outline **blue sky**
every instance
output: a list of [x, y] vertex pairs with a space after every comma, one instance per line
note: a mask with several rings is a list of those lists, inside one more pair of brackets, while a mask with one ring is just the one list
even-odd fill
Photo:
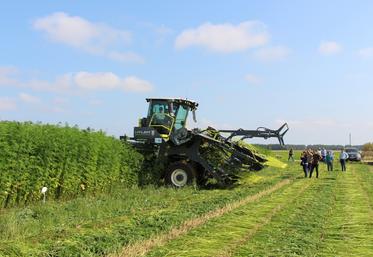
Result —
[[[198, 124], [190, 123], [189, 127], [243, 128], [254, 129], [259, 126], [276, 128], [286, 121], [291, 128], [286, 138], [287, 143], [324, 144], [348, 144], [348, 134], [352, 132], [352, 143], [361, 144], [373, 140], [373, 75], [373, 1], [218, 1], [122, 1], [37, 1], [31, 2], [11, 1], [2, 3], [0, 19], [0, 119], [52, 123], [64, 123], [103, 130], [112, 135], [132, 134], [132, 128], [147, 111], [145, 97], [166, 96], [185, 97], [198, 101], [200, 106], [197, 116]], [[276, 142], [272, 141], [254, 140], [254, 142]]]

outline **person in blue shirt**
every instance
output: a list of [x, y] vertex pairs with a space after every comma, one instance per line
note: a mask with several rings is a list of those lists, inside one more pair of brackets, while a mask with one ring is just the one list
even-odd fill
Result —
[[326, 162], [326, 158], [327, 152], [325, 148], [322, 148], [321, 152], [322, 160], [320, 161], [325, 162]]
[[340, 160], [342, 171], [346, 171], [346, 162], [349, 156], [348, 155], [344, 150], [343, 148], [340, 153]]

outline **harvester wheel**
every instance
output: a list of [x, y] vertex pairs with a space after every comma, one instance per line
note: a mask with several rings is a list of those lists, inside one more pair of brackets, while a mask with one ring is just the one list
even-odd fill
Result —
[[195, 176], [195, 172], [193, 167], [189, 164], [185, 162], [177, 162], [170, 164], [167, 169], [165, 175], [165, 180], [166, 184], [170, 185], [177, 188], [181, 188], [182, 187], [193, 183]]

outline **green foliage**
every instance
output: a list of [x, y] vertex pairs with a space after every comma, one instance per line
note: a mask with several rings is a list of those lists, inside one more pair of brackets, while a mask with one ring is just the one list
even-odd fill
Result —
[[143, 154], [143, 159], [142, 166], [138, 174], [138, 182], [140, 186], [153, 185], [161, 185], [162, 173], [165, 168], [164, 165], [156, 161], [157, 156], [153, 153], [146, 153], [148, 154]]
[[365, 160], [372, 160], [373, 158], [373, 143], [367, 143], [363, 145], [362, 150], [362, 155]]
[[5, 207], [12, 205], [26, 204], [41, 198], [40, 189], [44, 186], [48, 187], [47, 197], [58, 199], [75, 197], [80, 194], [104, 192], [109, 191], [114, 184], [119, 183], [124, 187], [136, 185], [138, 179], [137, 175], [141, 164], [141, 156], [128, 145], [115, 138], [107, 136], [101, 131], [95, 132], [90, 129], [80, 130], [76, 127], [36, 124], [29, 122], [22, 123], [18, 122], [0, 122], [0, 206]]
[[363, 145], [362, 150], [363, 151], [373, 151], [373, 143], [367, 143]]
[[276, 170], [272, 169], [257, 173], [245, 173], [246, 180], [250, 182], [250, 186], [240, 186], [227, 190], [197, 190], [193, 187], [188, 187], [176, 190], [171, 188], [163, 187], [125, 188], [117, 186], [109, 193], [102, 193], [95, 196], [90, 195], [82, 196], [66, 201], [49, 201], [45, 204], [37, 203], [24, 208], [9, 208], [0, 213], [0, 256], [103, 256], [121, 249], [124, 245], [129, 245], [168, 231], [174, 227], [180, 226], [184, 221], [195, 218], [212, 211], [268, 188], [289, 176], [296, 177], [296, 173], [283, 170]]

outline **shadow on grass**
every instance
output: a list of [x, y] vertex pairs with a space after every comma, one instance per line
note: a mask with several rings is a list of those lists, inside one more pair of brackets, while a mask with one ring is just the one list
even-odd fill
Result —
[[336, 178], [334, 177], [321, 177], [321, 179], [326, 180], [336, 180]]
[[225, 190], [232, 190], [240, 186], [240, 183], [230, 184], [224, 185], [216, 183], [210, 183], [212, 184], [208, 184], [201, 186], [199, 186], [199, 190], [212, 190], [216, 189]]

